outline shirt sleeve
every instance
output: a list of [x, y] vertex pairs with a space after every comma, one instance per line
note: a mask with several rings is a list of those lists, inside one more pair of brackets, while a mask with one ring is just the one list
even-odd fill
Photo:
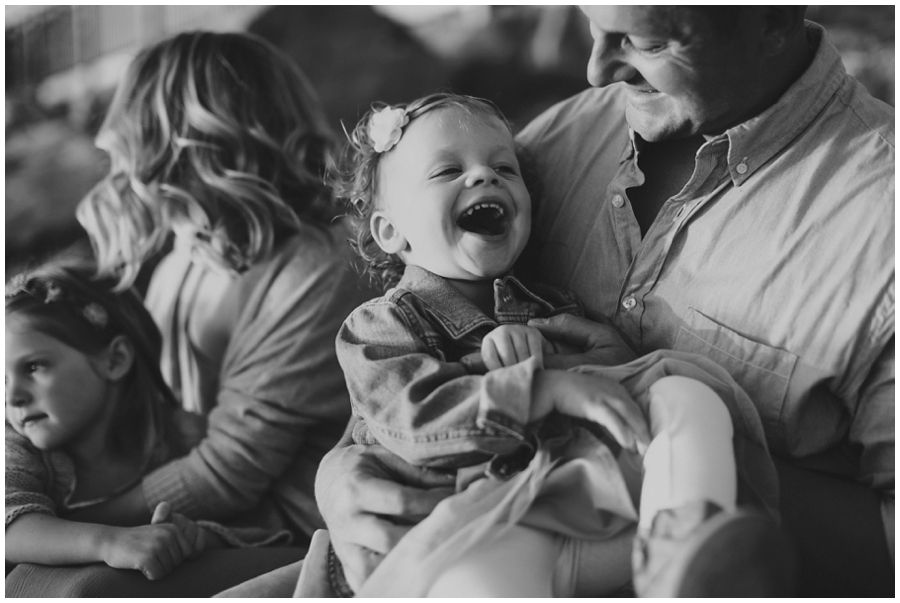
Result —
[[538, 366], [534, 359], [492, 371], [484, 375], [469, 373], [462, 363], [445, 361], [426, 344], [426, 337], [416, 319], [406, 314], [412, 311], [386, 298], [365, 304], [351, 315], [340, 330], [337, 340], [338, 357], [346, 378], [354, 413], [365, 421], [367, 430], [381, 444], [411, 464], [453, 468], [480, 462], [495, 454], [507, 454], [522, 444], [530, 409], [533, 378]]
[[41, 458], [39, 451], [29, 444], [28, 440], [13, 429], [9, 423], [5, 423], [5, 491], [6, 517], [5, 526], [7, 527], [20, 516], [31, 513], [56, 514], [56, 505], [48, 492], [47, 483], [47, 470]]
[[[351, 412], [346, 390], [334, 350], [334, 338], [345, 316], [366, 297], [357, 285], [358, 277], [349, 268], [341, 251], [324, 246], [295, 253], [284, 270], [253, 292], [234, 332], [224, 362], [216, 404], [208, 416], [207, 435], [190, 453], [151, 472], [143, 480], [144, 494], [151, 509], [160, 501], [169, 501], [175, 510], [189, 516], [213, 520], [224, 519], [257, 507], [285, 474], [307, 480], [311, 497], [315, 468], [322, 455], [337, 442]], [[304, 486], [291, 482], [290, 489]]]
[[895, 457], [895, 361], [894, 338], [892, 337], [881, 353], [863, 386], [855, 415], [849, 433], [850, 442], [861, 446], [860, 469], [860, 480], [877, 492], [881, 499], [882, 513], [890, 553], [894, 558]]

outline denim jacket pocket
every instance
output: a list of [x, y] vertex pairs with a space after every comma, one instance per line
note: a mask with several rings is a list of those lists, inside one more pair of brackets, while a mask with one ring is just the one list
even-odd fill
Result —
[[795, 354], [753, 341], [706, 316], [694, 308], [690, 308], [686, 324], [680, 327], [674, 343], [674, 349], [699, 354], [716, 362], [726, 369], [751, 398], [758, 410], [769, 437], [782, 435], [781, 416], [791, 376], [798, 358]]

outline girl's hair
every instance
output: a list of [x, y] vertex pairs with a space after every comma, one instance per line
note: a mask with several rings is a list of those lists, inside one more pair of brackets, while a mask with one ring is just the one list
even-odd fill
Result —
[[348, 136], [348, 143], [340, 157], [340, 169], [332, 178], [336, 199], [345, 203], [346, 209], [353, 218], [354, 234], [350, 241], [352, 247], [365, 262], [373, 285], [385, 290], [395, 285], [403, 275], [404, 265], [398, 256], [384, 252], [376, 243], [371, 233], [370, 219], [376, 208], [377, 178], [381, 157], [387, 152], [376, 151], [370, 132], [370, 121], [375, 113], [387, 108], [403, 110], [409, 121], [404, 128], [417, 119], [433, 111], [450, 108], [458, 109], [471, 116], [494, 117], [501, 121], [512, 135], [511, 126], [500, 110], [489, 100], [453, 93], [446, 92], [429, 95], [406, 104], [393, 105], [375, 104], [371, 110], [365, 114]]
[[114, 411], [109, 443], [118, 451], [130, 451], [153, 442], [150, 435], [162, 429], [162, 410], [165, 405], [177, 406], [176, 400], [164, 381], [159, 368], [162, 340], [155, 322], [133, 290], [114, 293], [112, 288], [115, 283], [112, 279], [94, 279], [95, 267], [89, 262], [80, 258], [70, 257], [57, 259], [17, 275], [6, 283], [6, 316], [18, 315], [27, 318], [31, 327], [86, 355], [93, 356], [103, 351], [116, 336], [124, 335], [135, 349], [133, 366], [123, 382], [123, 394]]
[[90, 235], [101, 275], [116, 275], [118, 289], [132, 285], [142, 264], [165, 244], [174, 219], [189, 220], [198, 231], [196, 244], [232, 269], [240, 272], [269, 254], [286, 234], [298, 230], [301, 219], [321, 226], [333, 219], [330, 192], [323, 178], [336, 143], [314, 91], [298, 67], [290, 59], [263, 40], [247, 34], [194, 32], [180, 34], [141, 51], [130, 65], [118, 87], [95, 143], [112, 157], [110, 173], [80, 204], [77, 216]]

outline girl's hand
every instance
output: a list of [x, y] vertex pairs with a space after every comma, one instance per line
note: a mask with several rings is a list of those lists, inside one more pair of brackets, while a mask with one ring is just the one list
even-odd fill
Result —
[[483, 361], [487, 369], [491, 370], [516, 364], [535, 356], [539, 364], [543, 368], [543, 354], [545, 350], [552, 351], [552, 348], [536, 328], [518, 324], [510, 324], [497, 327], [486, 336], [482, 342], [481, 353]]
[[207, 538], [207, 532], [195, 522], [181, 514], [173, 512], [169, 503], [164, 501], [158, 504], [151, 519], [151, 525], [170, 523], [177, 527], [191, 546], [193, 550], [188, 556], [191, 558], [197, 558], [206, 548], [212, 548], [212, 543]]
[[544, 417], [552, 410], [571, 416], [589, 420], [606, 428], [623, 448], [636, 451], [643, 455], [650, 441], [649, 429], [640, 409], [622, 385], [615, 381], [594, 375], [556, 370], [544, 370], [535, 373], [533, 404], [529, 419], [533, 421]]
[[193, 547], [178, 527], [171, 523], [126, 528], [114, 527], [107, 528], [100, 540], [99, 550], [102, 561], [111, 567], [122, 569], [134, 569], [140, 571], [150, 580], [156, 580], [163, 577], [193, 553]]

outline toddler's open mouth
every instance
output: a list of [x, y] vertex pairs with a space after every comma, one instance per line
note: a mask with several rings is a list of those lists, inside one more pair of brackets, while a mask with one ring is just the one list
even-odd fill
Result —
[[501, 204], [493, 201], [477, 203], [464, 212], [457, 220], [457, 226], [471, 233], [486, 236], [493, 236], [505, 234], [508, 226], [507, 212]]

